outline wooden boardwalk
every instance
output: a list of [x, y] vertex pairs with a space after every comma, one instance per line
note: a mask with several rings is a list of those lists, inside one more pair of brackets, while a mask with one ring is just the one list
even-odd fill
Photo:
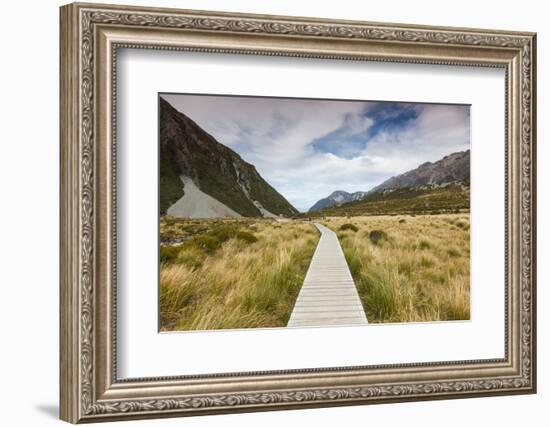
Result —
[[289, 320], [287, 327], [318, 326], [368, 324], [367, 319], [337, 236], [333, 231], [320, 224], [315, 223], [321, 234], [320, 239]]

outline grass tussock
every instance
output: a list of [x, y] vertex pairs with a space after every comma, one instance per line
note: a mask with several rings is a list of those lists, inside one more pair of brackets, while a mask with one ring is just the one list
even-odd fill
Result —
[[373, 230], [368, 233], [369, 240], [374, 244], [377, 245], [388, 238], [388, 234], [383, 231], [379, 230]]
[[360, 229], [355, 225], [350, 223], [343, 223], [339, 228], [340, 231], [350, 230], [354, 232], [356, 232]]
[[418, 247], [421, 251], [422, 250], [430, 249], [431, 247], [430, 241], [423, 239], [419, 241]]
[[286, 326], [319, 238], [318, 234], [313, 225], [299, 222], [277, 223], [265, 220], [178, 220], [171, 218], [161, 218], [161, 241], [167, 242], [160, 248], [160, 306], [161, 330], [198, 330], [213, 329], [275, 327]]
[[[470, 223], [468, 214], [450, 214], [434, 216], [411, 215], [404, 221], [391, 216], [354, 217], [354, 221], [365, 233], [348, 233], [340, 241], [368, 318], [370, 322], [400, 322], [466, 320], [470, 318], [470, 262], [469, 257]], [[325, 224], [336, 231], [345, 222], [345, 218], [333, 217]]]

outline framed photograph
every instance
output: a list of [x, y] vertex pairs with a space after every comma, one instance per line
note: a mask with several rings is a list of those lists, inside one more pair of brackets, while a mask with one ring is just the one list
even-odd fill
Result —
[[535, 124], [536, 38], [534, 33], [420, 26], [73, 3], [61, 8], [61, 304], [61, 418], [72, 423], [144, 418], [529, 393], [536, 392]]

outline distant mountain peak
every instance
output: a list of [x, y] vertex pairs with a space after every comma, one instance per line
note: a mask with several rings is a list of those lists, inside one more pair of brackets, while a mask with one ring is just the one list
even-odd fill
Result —
[[336, 190], [330, 194], [327, 198], [322, 199], [316, 202], [309, 210], [310, 212], [333, 206], [337, 206], [353, 201], [360, 200], [367, 193], [363, 192], [357, 192], [351, 193], [341, 190]]
[[347, 192], [342, 190], [337, 190], [332, 193], [331, 193], [329, 197], [344, 196], [349, 195], [351, 194]]
[[446, 185], [452, 183], [459, 183], [470, 180], [470, 150], [468, 150], [452, 153], [445, 156], [439, 160], [434, 162], [427, 161], [423, 163], [416, 168], [399, 175], [394, 176], [368, 191], [362, 192], [349, 193], [345, 191], [339, 190], [332, 192], [328, 197], [318, 200], [309, 210], [310, 212], [320, 210], [325, 208], [337, 206], [354, 201], [361, 200], [371, 194], [383, 191], [408, 188]]

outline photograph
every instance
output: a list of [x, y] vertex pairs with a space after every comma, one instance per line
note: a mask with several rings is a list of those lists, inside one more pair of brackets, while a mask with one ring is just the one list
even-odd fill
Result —
[[[494, 395], [478, 408], [504, 425], [537, 424], [546, 405], [540, 399], [540, 316], [540, 246], [540, 169], [537, 117], [544, 117], [537, 94], [541, 42], [542, 13], [532, 13], [524, 21], [513, 7], [457, 8], [452, 15], [433, 6], [388, 7], [386, 12], [369, 7], [334, 5], [333, 10], [296, 6], [292, 9], [222, 4], [181, 10], [180, 5], [65, 4], [57, 11], [43, 5], [28, 15], [39, 32], [46, 49], [31, 49], [33, 55], [20, 55], [20, 43], [14, 44], [17, 67], [5, 67], [35, 86], [32, 99], [21, 95], [22, 79], [9, 79], [17, 113], [10, 142], [35, 131], [40, 168], [9, 160], [10, 187], [30, 204], [11, 203], [14, 218], [4, 222], [25, 250], [9, 245], [13, 254], [37, 253], [29, 270], [29, 256], [19, 256], [12, 282], [19, 284], [22, 271], [35, 273], [39, 304], [22, 317], [18, 296], [7, 297], [10, 319], [51, 319], [52, 335], [34, 334], [50, 348], [27, 377], [46, 388], [22, 387], [20, 375], [9, 386], [25, 398], [10, 412], [32, 416], [27, 425], [43, 425], [45, 417], [75, 424], [135, 420], [153, 425], [172, 417], [248, 417], [253, 423], [279, 425], [284, 412], [311, 414], [330, 406], [345, 421], [344, 407], [377, 405], [378, 423], [393, 425], [431, 408], [434, 420], [446, 419], [459, 403], [470, 416], [476, 409], [467, 401]], [[17, 334], [15, 357], [27, 360], [42, 343], [21, 338], [21, 330], [32, 330], [32, 322], [7, 330]], [[36, 70], [38, 63], [59, 73], [57, 84], [27, 78], [22, 69]], [[5, 159], [29, 159], [29, 144], [5, 144], [23, 152]], [[37, 191], [37, 178], [49, 177], [57, 192]], [[58, 292], [44, 288], [42, 278], [58, 276]], [[43, 248], [35, 248], [37, 232], [53, 234]], [[60, 136], [58, 147], [44, 144], [47, 133]], [[21, 191], [21, 169], [33, 191]], [[38, 389], [34, 411], [29, 411], [28, 397]], [[55, 224], [34, 226], [49, 215]], [[529, 406], [510, 405], [516, 395]]]
[[159, 162], [159, 331], [171, 331], [364, 325], [380, 323], [455, 321], [470, 319], [470, 105], [406, 102], [288, 98], [247, 96], [158, 93]]

